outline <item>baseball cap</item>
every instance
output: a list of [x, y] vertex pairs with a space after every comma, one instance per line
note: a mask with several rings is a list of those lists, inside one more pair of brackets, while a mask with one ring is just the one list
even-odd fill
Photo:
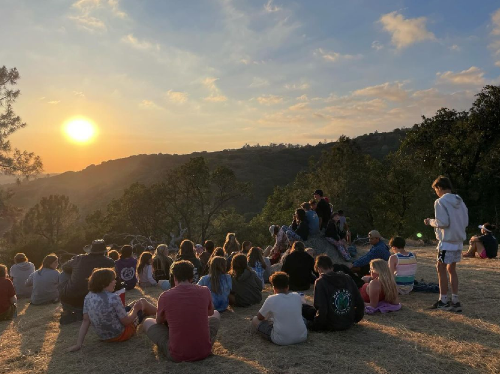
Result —
[[368, 234], [369, 237], [372, 238], [381, 238], [381, 236], [379, 232], [380, 231], [375, 230], [371, 230]]

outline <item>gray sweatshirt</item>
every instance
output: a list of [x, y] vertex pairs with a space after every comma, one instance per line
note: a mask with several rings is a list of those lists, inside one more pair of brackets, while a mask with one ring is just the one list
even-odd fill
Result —
[[25, 284], [27, 286], [32, 286], [33, 290], [31, 296], [31, 303], [35, 305], [43, 304], [47, 303], [52, 302], [59, 299], [58, 285], [59, 283], [59, 272], [53, 269], [47, 268], [42, 269], [38, 270], [31, 274]]
[[431, 226], [435, 228], [436, 237], [440, 243], [448, 243], [460, 245], [463, 243], [466, 238], [466, 234], [465, 230], [468, 224], [468, 210], [460, 196], [448, 193], [436, 200], [434, 205], [435, 209], [435, 219], [431, 219], [429, 223]]
[[13, 283], [16, 293], [17, 297], [31, 297], [32, 287], [26, 286], [25, 287], [25, 283], [28, 278], [35, 270], [34, 264], [30, 262], [24, 262], [15, 264], [11, 267], [10, 272], [10, 276], [12, 279]]

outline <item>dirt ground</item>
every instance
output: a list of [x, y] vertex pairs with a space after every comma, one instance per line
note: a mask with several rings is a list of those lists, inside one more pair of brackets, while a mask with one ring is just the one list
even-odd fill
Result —
[[[403, 307], [401, 311], [384, 315], [366, 316], [359, 324], [344, 332], [328, 333], [310, 333], [305, 343], [283, 347], [272, 344], [251, 333], [249, 326], [251, 317], [257, 313], [260, 305], [247, 308], [237, 308], [223, 313], [221, 327], [211, 357], [199, 362], [178, 364], [166, 361], [142, 332], [125, 343], [101, 343], [91, 328], [81, 351], [69, 354], [66, 349], [75, 343], [80, 323], [60, 327], [58, 321], [60, 305], [32, 306], [24, 299], [19, 302], [19, 317], [13, 321], [0, 322], [0, 373], [108, 373], [163, 373], [172, 371], [183, 373], [339, 373], [500, 373], [500, 260], [463, 259], [458, 268], [460, 283], [460, 297], [464, 311], [460, 314], [442, 311], [434, 311], [427, 309], [437, 298], [437, 294], [417, 293], [401, 297]], [[417, 279], [436, 283], [434, 248], [412, 249], [418, 256]], [[139, 288], [127, 293], [127, 303], [144, 294]], [[157, 289], [147, 289], [144, 296], [155, 301], [161, 292]], [[312, 288], [306, 295], [312, 300]], [[264, 298], [271, 291], [268, 285]]]

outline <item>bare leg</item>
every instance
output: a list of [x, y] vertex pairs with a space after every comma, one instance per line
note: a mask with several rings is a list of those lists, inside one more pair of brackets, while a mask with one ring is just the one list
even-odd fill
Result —
[[456, 263], [452, 263], [447, 265], [447, 270], [450, 276], [450, 280], [452, 292], [452, 294], [458, 295], [458, 285], [459, 285], [457, 272], [456, 271]]
[[448, 293], [448, 285], [447, 272], [447, 268], [446, 264], [443, 263], [438, 261], [436, 266], [438, 275], [439, 287], [441, 296], [442, 295], [447, 295]]
[[257, 331], [259, 325], [262, 321], [257, 318], [257, 316], [253, 317], [253, 318], [251, 323], [254, 330]]
[[263, 253], [263, 257], [269, 257], [270, 253], [272, 249], [272, 246], [268, 246], [264, 251]]
[[147, 332], [150, 327], [154, 325], [156, 325], [156, 320], [152, 318], [148, 318], [143, 321], [143, 326], [144, 332]]
[[147, 300], [143, 298], [140, 300], [142, 304], [142, 309], [143, 313], [147, 316], [155, 316], [157, 312], [157, 310], [156, 306], [155, 306]]

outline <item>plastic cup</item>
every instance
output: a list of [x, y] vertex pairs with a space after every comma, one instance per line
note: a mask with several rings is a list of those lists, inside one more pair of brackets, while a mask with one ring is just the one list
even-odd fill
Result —
[[120, 289], [116, 291], [115, 290], [115, 294], [117, 294], [120, 298], [122, 302], [122, 303], [125, 307], [126, 303], [125, 305], [125, 292], [126, 292], [125, 288], [121, 288], [123, 289]]

